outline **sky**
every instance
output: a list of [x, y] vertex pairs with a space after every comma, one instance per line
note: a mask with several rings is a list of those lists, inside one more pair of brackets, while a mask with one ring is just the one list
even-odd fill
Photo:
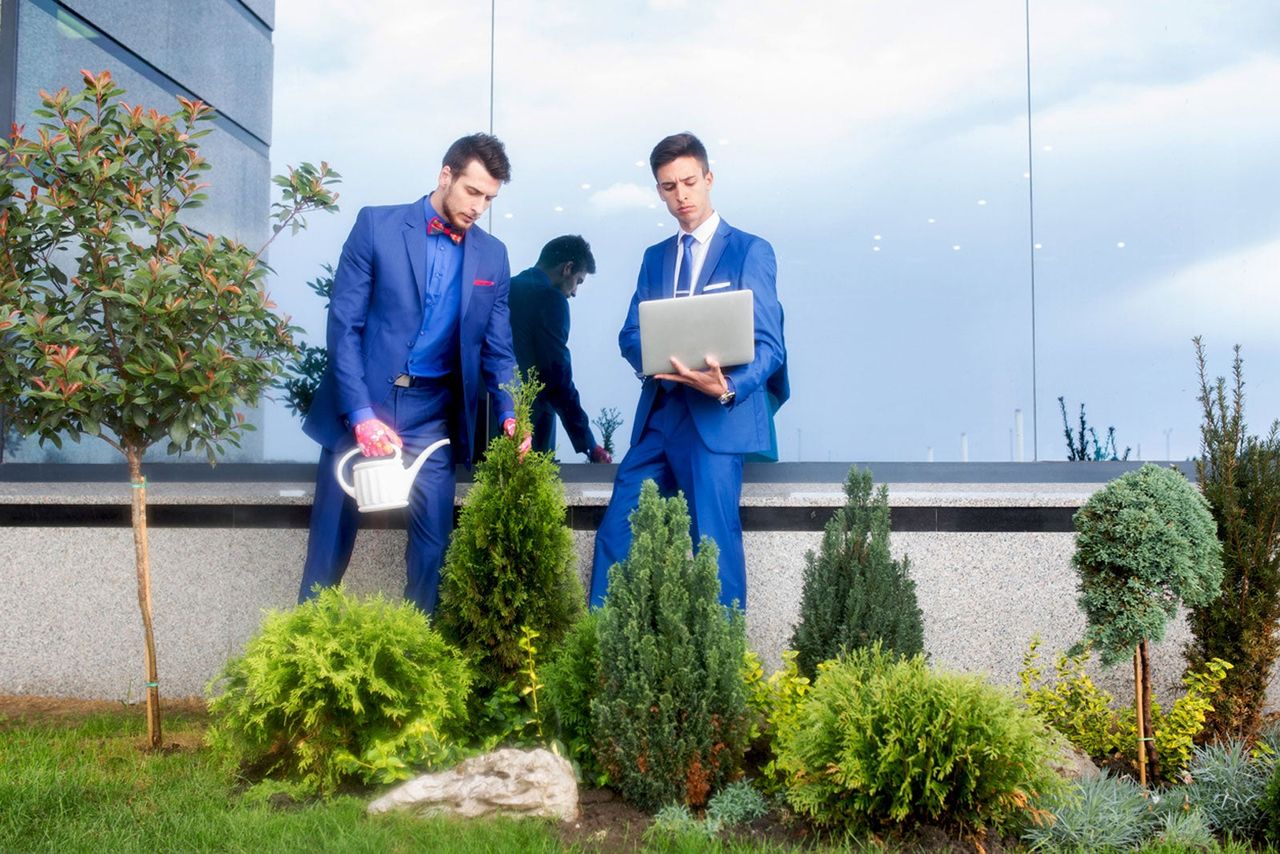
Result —
[[[779, 4], [722, 0], [596, 3], [496, 0], [490, 78], [490, 5], [277, 0], [271, 166], [325, 159], [343, 175], [339, 215], [313, 215], [308, 230], [271, 248], [275, 300], [318, 342], [323, 338], [324, 308], [304, 284], [337, 255], [360, 206], [412, 202], [433, 188], [442, 152], [457, 136], [491, 127], [505, 142], [514, 168], [486, 226], [508, 245], [513, 272], [532, 265], [542, 244], [558, 234], [580, 233], [591, 242], [598, 267], [571, 304], [575, 379], [589, 414], [614, 406], [627, 419], [617, 438], [625, 449], [639, 388], [616, 345], [644, 248], [676, 232], [657, 196], [646, 158], [657, 139], [682, 129], [698, 133], [711, 151], [715, 207], [728, 222], [769, 240], [777, 251], [793, 396], [776, 418], [782, 460], [1000, 460], [1018, 458], [1017, 412], [1023, 426], [1021, 459], [1065, 458], [1057, 397], [1087, 406], [1088, 421], [1146, 460], [1197, 454], [1199, 410], [1192, 335], [1204, 336], [1213, 375], [1229, 372], [1232, 344], [1244, 348], [1249, 423], [1259, 432], [1280, 414], [1280, 159], [1280, 13], [1271, 2], [1030, 2], [1029, 32], [1022, 5], [1003, 1]], [[266, 412], [267, 458], [308, 460], [316, 452], [285, 409]], [[560, 459], [576, 460], [561, 429]]]

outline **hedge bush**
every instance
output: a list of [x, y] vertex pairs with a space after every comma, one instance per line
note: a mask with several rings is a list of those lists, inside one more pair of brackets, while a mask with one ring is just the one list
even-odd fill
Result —
[[272, 776], [299, 783], [304, 791], [332, 793], [344, 780], [385, 784], [410, 777], [413, 768], [437, 764], [451, 757], [463, 733], [471, 674], [463, 658], [430, 627], [426, 616], [409, 602], [390, 603], [380, 595], [360, 600], [332, 587], [288, 612], [269, 612], [242, 655], [230, 659], [210, 685], [212, 722], [206, 735], [212, 750], [230, 767], [254, 776]]
[[972, 675], [931, 671], [922, 656], [903, 660], [877, 647], [857, 651], [821, 669], [793, 731], [782, 734], [778, 762], [788, 775], [787, 799], [795, 810], [825, 828], [852, 833], [922, 822], [949, 824], [974, 832], [1021, 821], [1037, 794], [1053, 789], [1059, 782], [1046, 764], [1054, 751], [1043, 724], [1007, 693]]

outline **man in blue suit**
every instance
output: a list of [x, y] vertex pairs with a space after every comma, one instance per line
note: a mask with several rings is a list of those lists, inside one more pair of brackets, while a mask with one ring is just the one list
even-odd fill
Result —
[[544, 385], [534, 404], [532, 415], [532, 446], [535, 451], [554, 451], [556, 444], [556, 417], [562, 421], [575, 451], [587, 455], [591, 463], [612, 462], [610, 455], [596, 442], [573, 380], [571, 359], [568, 344], [570, 328], [569, 302], [588, 275], [596, 272], [595, 261], [587, 241], [579, 235], [562, 235], [551, 240], [543, 248], [535, 265], [512, 278], [509, 303], [515, 354], [521, 372], [536, 368], [538, 380]]
[[682, 490], [689, 504], [694, 543], [709, 535], [719, 547], [720, 602], [746, 608], [746, 577], [739, 509], [744, 456], [771, 451], [771, 401], [779, 406], [789, 397], [783, 331], [783, 314], [776, 292], [776, 261], [768, 242], [728, 225], [713, 208], [710, 197], [713, 179], [704, 145], [690, 132], [664, 138], [651, 153], [650, 162], [660, 196], [679, 225], [679, 233], [645, 251], [635, 294], [619, 338], [622, 355], [641, 374], [638, 304], [643, 300], [677, 298], [703, 293], [747, 289], [753, 291], [755, 344], [752, 362], [724, 370], [710, 358], [707, 370], [692, 370], [672, 357], [673, 371], [644, 379], [629, 449], [617, 471], [612, 496], [596, 537], [590, 598], [594, 608], [606, 598], [609, 568], [627, 557], [631, 539], [629, 515], [637, 505], [642, 482], [652, 478], [665, 496]]
[[404, 596], [429, 614], [435, 610], [440, 570], [452, 527], [455, 486], [453, 458], [469, 461], [477, 401], [485, 387], [496, 398], [506, 434], [515, 436], [514, 404], [501, 385], [511, 382], [515, 366], [508, 313], [509, 265], [506, 247], [475, 224], [510, 177], [510, 165], [501, 141], [483, 133], [457, 139], [445, 154], [434, 192], [410, 204], [362, 208], [342, 251], [333, 286], [327, 326], [328, 364], [303, 429], [322, 445], [299, 602], [312, 596], [316, 587], [339, 583], [349, 562], [360, 517], [354, 501], [341, 491], [334, 470], [335, 460], [357, 443], [365, 456], [386, 455], [399, 445], [411, 458], [440, 438], [450, 437], [452, 454], [437, 450], [419, 472], [412, 489], [408, 511], [407, 582]]

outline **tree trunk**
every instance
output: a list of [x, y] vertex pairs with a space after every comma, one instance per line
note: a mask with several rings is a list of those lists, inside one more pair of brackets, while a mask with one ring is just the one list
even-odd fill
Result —
[[1146, 748], [1148, 778], [1152, 780], [1159, 779], [1160, 770], [1159, 757], [1154, 740], [1154, 729], [1152, 717], [1152, 695], [1150, 669], [1149, 642], [1145, 639], [1139, 644], [1138, 651], [1141, 658], [1142, 674], [1142, 689], [1143, 699], [1142, 706], [1144, 718], [1143, 731], [1147, 739]]
[[1134, 654], [1135, 719], [1137, 742], [1137, 764], [1140, 785], [1145, 788], [1147, 784], [1146, 733], [1145, 724], [1143, 682], [1144, 670], [1142, 658], [1139, 645]]
[[162, 740], [157, 668], [153, 625], [146, 509], [146, 483], [141, 470], [142, 450], [128, 446], [125, 450], [129, 466], [132, 497], [132, 525], [134, 536], [138, 600], [143, 622], [146, 677], [146, 709], [148, 740], [151, 749], [161, 748]]

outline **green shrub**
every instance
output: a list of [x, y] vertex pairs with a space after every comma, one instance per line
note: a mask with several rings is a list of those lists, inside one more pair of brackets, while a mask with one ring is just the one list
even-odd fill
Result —
[[1201, 811], [1197, 810], [1167, 812], [1162, 815], [1154, 833], [1154, 844], [1166, 846], [1179, 852], [1202, 850], [1211, 850], [1217, 847], [1217, 842]]
[[768, 809], [764, 796], [748, 781], [740, 780], [724, 787], [710, 799], [706, 812], [706, 820], [718, 829], [734, 827], [762, 817], [767, 814]]
[[[439, 628], [474, 660], [483, 693], [517, 679], [525, 657], [519, 646], [522, 628], [532, 629], [547, 643], [555, 646], [582, 613], [585, 596], [577, 576], [571, 535], [565, 524], [566, 503], [557, 468], [549, 453], [529, 453], [520, 459], [517, 442], [503, 435], [493, 438], [483, 461], [476, 466], [473, 486], [468, 493], [448, 550], [441, 580], [441, 601], [438, 614]], [[529, 434], [531, 404], [541, 385], [534, 379], [508, 387], [515, 402], [520, 435]]]
[[883, 649], [909, 657], [923, 651], [923, 624], [907, 557], [894, 561], [889, 548], [890, 514], [887, 487], [882, 484], [873, 497], [871, 472], [850, 468], [844, 488], [848, 500], [827, 523], [819, 553], [807, 552], [799, 620], [791, 640], [801, 672], [812, 678], [819, 662], [834, 658], [843, 652], [879, 642]]
[[778, 762], [788, 775], [787, 799], [795, 810], [827, 829], [857, 832], [919, 822], [951, 824], [973, 832], [1022, 820], [1033, 798], [1059, 783], [1046, 764], [1054, 749], [1040, 721], [1020, 706], [1013, 696], [972, 675], [931, 671], [921, 655], [906, 660], [874, 647], [856, 651], [820, 672], [793, 731], [782, 734]]
[[1218, 833], [1239, 838], [1255, 838], [1265, 827], [1264, 798], [1267, 786], [1276, 766], [1275, 755], [1267, 748], [1252, 751], [1240, 740], [1231, 740], [1224, 744], [1211, 744], [1196, 748], [1188, 768], [1191, 781], [1185, 788], [1189, 802], [1202, 811], [1208, 825]]
[[683, 497], [662, 500], [653, 481], [646, 481], [631, 520], [633, 540], [627, 560], [610, 568], [609, 592], [600, 616], [599, 636], [602, 682], [600, 694], [590, 703], [598, 761], [625, 798], [648, 810], [675, 802], [698, 806], [740, 768], [749, 728], [741, 670], [746, 648], [744, 618], [741, 611], [719, 605], [718, 554], [715, 544], [705, 536], [693, 556], [687, 507]]
[[1134, 849], [1159, 826], [1161, 820], [1155, 813], [1147, 796], [1133, 781], [1104, 775], [1096, 778], [1074, 782], [1069, 788], [1046, 797], [1039, 805], [1049, 814], [1029, 826], [1023, 837], [1035, 850], [1121, 851]]
[[1270, 776], [1264, 789], [1260, 804], [1262, 815], [1262, 828], [1266, 840], [1273, 845], [1280, 843], [1280, 767], [1276, 767]]
[[430, 628], [426, 616], [410, 603], [389, 603], [381, 595], [361, 600], [347, 595], [339, 588], [327, 588], [307, 602], [285, 612], [269, 612], [242, 655], [229, 660], [210, 686], [212, 721], [207, 735], [210, 746], [228, 765], [300, 783], [310, 791], [329, 794], [345, 779], [382, 784], [407, 778], [415, 766], [430, 766], [450, 758], [466, 719], [466, 702], [472, 676], [462, 656]]
[[[760, 764], [759, 785], [769, 794], [780, 794], [785, 787], [786, 776], [777, 762], [777, 747], [783, 735], [795, 729], [804, 700], [811, 687], [811, 680], [799, 672], [796, 650], [787, 650], [782, 653], [783, 666], [765, 679], [763, 667], [756, 655], [749, 651], [743, 669], [751, 725], [750, 740], [755, 749], [766, 752], [769, 758]], [[820, 671], [826, 663], [819, 663]]]
[[603, 785], [607, 778], [595, 759], [591, 728], [591, 701], [599, 694], [601, 679], [599, 636], [599, 610], [590, 612], [574, 625], [551, 655], [543, 671], [546, 711], [552, 734], [564, 745], [568, 758], [577, 763], [584, 779]]
[[1280, 422], [1274, 422], [1265, 437], [1248, 435], [1243, 413], [1244, 387], [1240, 350], [1237, 345], [1233, 365], [1234, 384], [1230, 394], [1222, 377], [1211, 385], [1207, 377], [1203, 345], [1198, 337], [1195, 341], [1203, 416], [1201, 456], [1196, 465], [1197, 480], [1211, 510], [1223, 548], [1224, 575], [1221, 598], [1189, 609], [1188, 624], [1194, 639], [1185, 649], [1189, 670], [1199, 669], [1208, 658], [1223, 658], [1237, 665], [1224, 682], [1223, 695], [1209, 721], [1210, 731], [1220, 738], [1231, 736], [1251, 738], [1258, 726], [1274, 664], [1280, 651], [1280, 636], [1273, 629], [1280, 620]]
[[[1097, 687], [1084, 669], [1091, 652], [1087, 648], [1073, 656], [1061, 651], [1055, 663], [1053, 680], [1042, 683], [1037, 638], [1033, 638], [1019, 674], [1022, 685], [1022, 695], [1029, 708], [1066, 737], [1075, 747], [1099, 762], [1109, 760], [1119, 753], [1136, 768], [1136, 716], [1133, 706], [1116, 704], [1111, 693]], [[1177, 779], [1190, 760], [1195, 740], [1201, 733], [1219, 686], [1231, 665], [1216, 659], [1208, 662], [1203, 672], [1188, 673], [1182, 680], [1187, 689], [1166, 714], [1153, 696], [1150, 706], [1155, 750], [1161, 757], [1161, 779], [1168, 782]]]

